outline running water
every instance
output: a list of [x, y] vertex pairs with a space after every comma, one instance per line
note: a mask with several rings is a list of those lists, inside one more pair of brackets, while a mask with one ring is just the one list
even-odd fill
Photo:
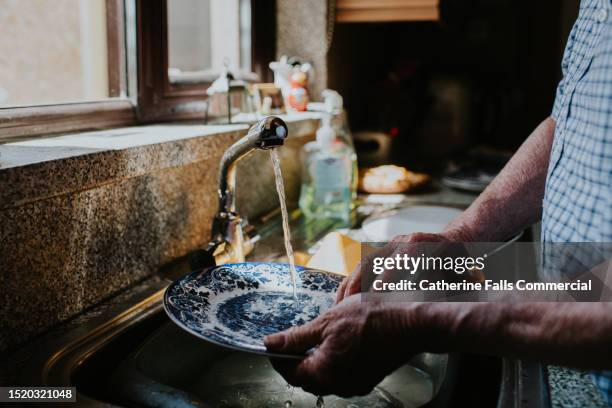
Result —
[[284, 234], [284, 242], [290, 269], [291, 278], [293, 287], [293, 296], [296, 301], [298, 300], [297, 295], [297, 285], [298, 281], [297, 272], [295, 268], [295, 262], [293, 250], [291, 243], [291, 236], [289, 226], [289, 219], [286, 204], [284, 185], [280, 165], [280, 160], [278, 154], [275, 149], [270, 149], [270, 155], [274, 170], [277, 191], [281, 208], [283, 232]]

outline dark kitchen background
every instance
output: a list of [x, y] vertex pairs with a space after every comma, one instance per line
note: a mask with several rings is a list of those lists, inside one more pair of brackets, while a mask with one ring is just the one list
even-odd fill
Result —
[[446, 0], [440, 3], [440, 21], [337, 24], [328, 58], [328, 86], [339, 91], [344, 97], [358, 150], [373, 149], [371, 136], [360, 142], [360, 132], [381, 132], [391, 137], [390, 158], [395, 163], [430, 171], [445, 167], [445, 159], [463, 153], [468, 147], [479, 146], [500, 151], [514, 151], [537, 125], [550, 114], [560, 73], [560, 62], [567, 37], [577, 13], [579, 1]]

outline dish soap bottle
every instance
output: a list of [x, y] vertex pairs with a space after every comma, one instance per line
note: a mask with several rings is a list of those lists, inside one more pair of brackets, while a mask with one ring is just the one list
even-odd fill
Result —
[[306, 218], [315, 219], [328, 219], [339, 220], [346, 224], [350, 224], [351, 216], [353, 171], [356, 161], [356, 156], [354, 152], [347, 144], [337, 137], [336, 133], [331, 125], [331, 116], [326, 115], [323, 119], [323, 123], [316, 133], [316, 141], [310, 142], [304, 145], [302, 152], [303, 174], [299, 205]]
[[[331, 114], [331, 125], [336, 134], [337, 138], [344, 142], [356, 157], [355, 147], [348, 123], [346, 111], [344, 109], [342, 96], [336, 91], [329, 89], [325, 89], [322, 94], [326, 111]], [[351, 186], [351, 197], [353, 208], [355, 207], [357, 197], [358, 183], [358, 173], [357, 162], [355, 159], [353, 163]]]

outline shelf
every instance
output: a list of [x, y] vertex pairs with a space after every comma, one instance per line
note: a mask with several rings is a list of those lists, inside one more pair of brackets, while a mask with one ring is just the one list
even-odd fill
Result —
[[378, 22], [417, 21], [439, 21], [439, 0], [337, 0], [336, 22], [341, 23]]

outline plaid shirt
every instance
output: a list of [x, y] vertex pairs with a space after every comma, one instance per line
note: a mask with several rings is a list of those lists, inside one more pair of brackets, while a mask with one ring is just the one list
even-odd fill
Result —
[[[562, 62], [563, 78], [559, 84], [552, 115], [556, 122], [556, 127], [549, 165], [543, 209], [542, 230], [543, 248], [549, 242], [612, 242], [612, 21], [610, 0], [582, 0], [578, 17], [570, 34]], [[608, 403], [612, 405], [612, 371], [593, 373], [593, 379], [602, 391]]]

